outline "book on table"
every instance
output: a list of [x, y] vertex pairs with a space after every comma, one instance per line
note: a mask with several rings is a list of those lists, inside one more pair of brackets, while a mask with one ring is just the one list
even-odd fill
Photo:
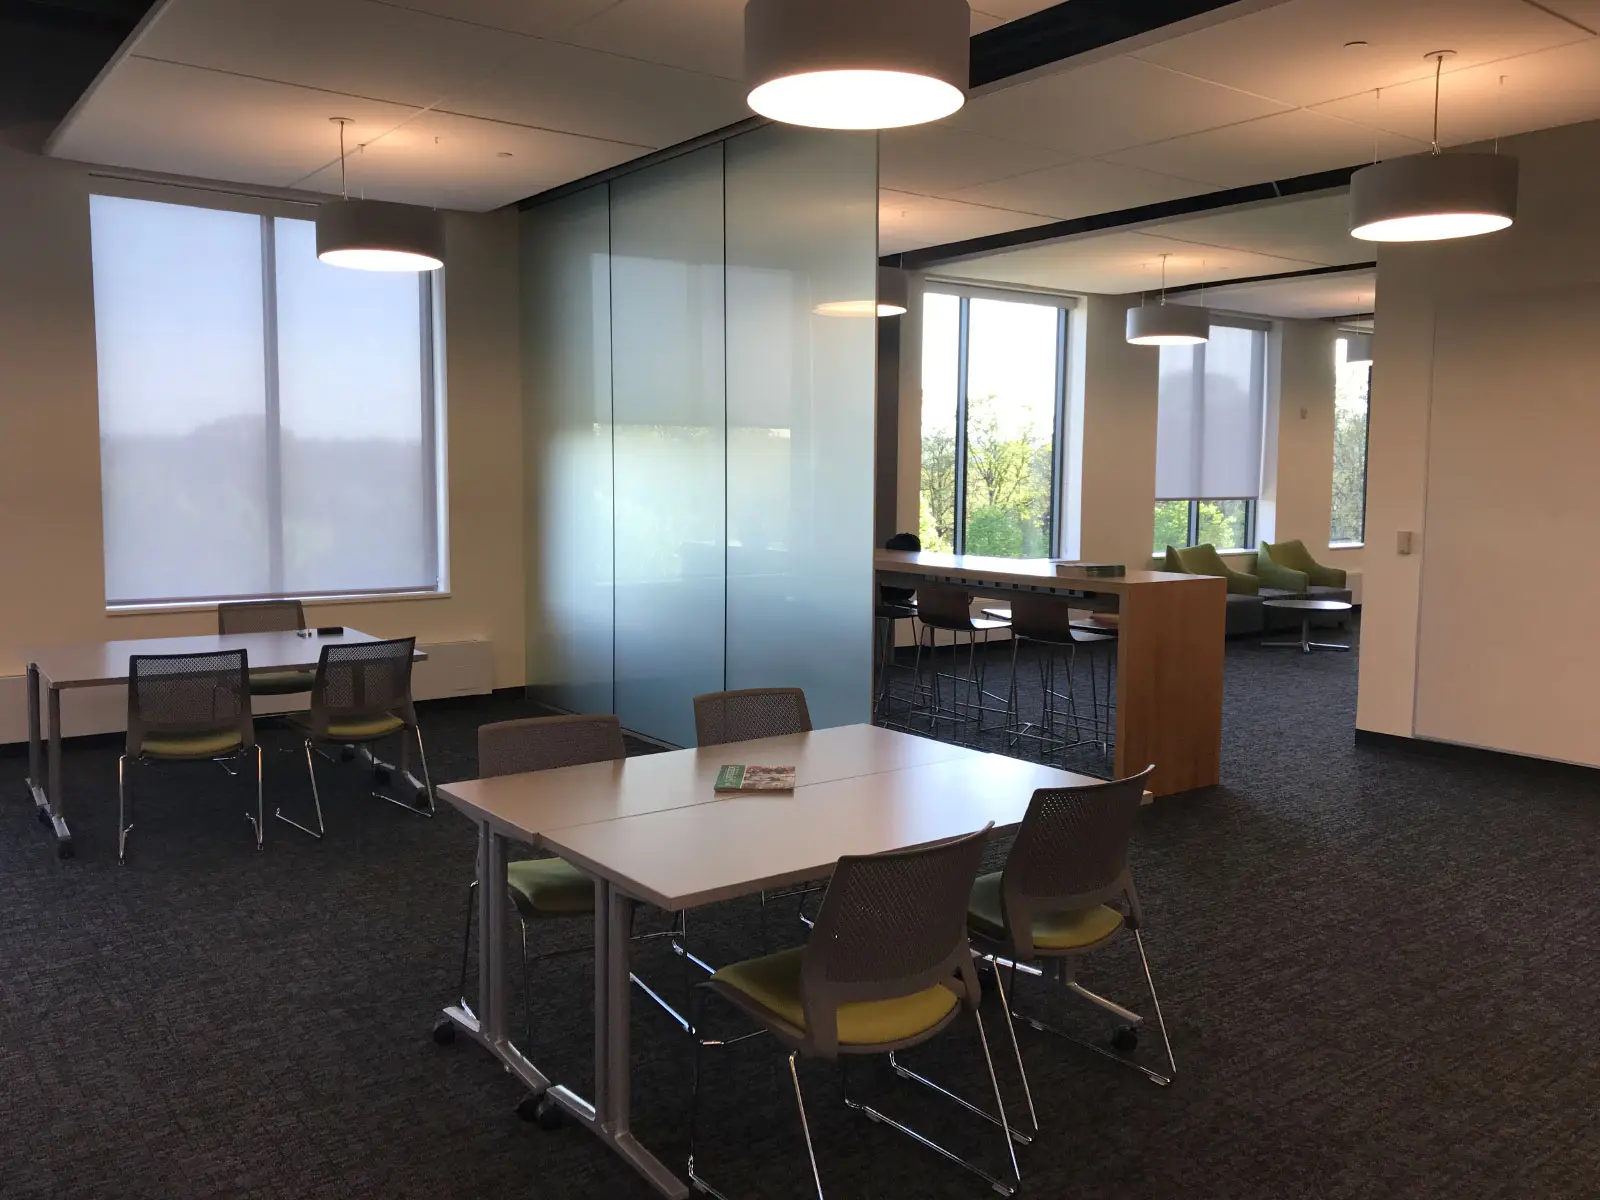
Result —
[[792, 766], [766, 766], [735, 764], [729, 764], [720, 767], [715, 784], [715, 790], [721, 792], [760, 792], [793, 791], [796, 780], [796, 769]]

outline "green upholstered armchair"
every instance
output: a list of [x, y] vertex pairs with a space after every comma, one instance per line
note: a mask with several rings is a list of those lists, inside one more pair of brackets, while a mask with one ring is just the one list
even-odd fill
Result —
[[[1269, 563], [1278, 568], [1284, 568], [1291, 572], [1302, 574], [1309, 585], [1325, 587], [1342, 588], [1347, 586], [1346, 570], [1321, 565], [1314, 560], [1301, 541], [1297, 539], [1274, 544], [1263, 542], [1258, 557], [1258, 571], [1265, 583], [1265, 575], [1262, 570], [1264, 564]], [[1269, 584], [1269, 586], [1285, 586], [1278, 584]], [[1306, 590], [1303, 586], [1296, 590]]]
[[1263, 582], [1255, 575], [1230, 569], [1212, 544], [1207, 544], [1181, 549], [1167, 546], [1165, 570], [1171, 572], [1222, 577], [1226, 581], [1228, 594], [1236, 595], [1257, 595]]

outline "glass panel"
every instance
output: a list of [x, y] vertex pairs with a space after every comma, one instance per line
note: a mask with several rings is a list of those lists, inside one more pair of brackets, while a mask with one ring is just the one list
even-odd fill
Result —
[[924, 550], [952, 552], [955, 533], [957, 384], [959, 364], [959, 298], [948, 295], [927, 292], [923, 298], [921, 488], [919, 535]]
[[1368, 429], [1368, 411], [1371, 369], [1371, 362], [1346, 363], [1347, 339], [1341, 338], [1336, 341], [1336, 381], [1332, 512], [1330, 544], [1360, 544], [1364, 539]]
[[95, 195], [90, 204], [100, 412], [106, 596], [112, 602], [265, 594], [270, 590], [263, 330], [262, 220], [250, 215]]
[[609, 229], [608, 189], [600, 186], [525, 212], [521, 217], [524, 420], [528, 551], [527, 682], [535, 698], [572, 712], [613, 712], [613, 521]]
[[1045, 557], [1051, 553], [1051, 506], [1054, 447], [1053, 434], [1057, 404], [1058, 309], [1037, 304], [975, 299], [969, 301], [965, 553], [1006, 557]]
[[1201, 500], [1196, 502], [1198, 534], [1196, 544], [1210, 543], [1218, 549], [1247, 548], [1250, 501], [1240, 500]]
[[723, 688], [726, 508], [722, 146], [716, 145], [624, 177], [611, 184], [611, 291], [615, 528], [615, 710], [629, 728], [680, 745], [694, 744], [691, 696]]
[[1154, 507], [1154, 520], [1153, 553], [1163, 554], [1168, 546], [1182, 548], [1188, 545], [1188, 527], [1190, 503], [1184, 500], [1157, 501]]
[[282, 589], [292, 594], [436, 587], [437, 583], [430, 498], [434, 488], [434, 465], [430, 454], [431, 384], [424, 376], [422, 285], [417, 274], [373, 272], [330, 266], [316, 259], [314, 222], [277, 218], [275, 232], [283, 539]]
[[[876, 342], [876, 320], [869, 314], [876, 286], [877, 153], [875, 136], [772, 126], [727, 142], [727, 687], [802, 686], [817, 728], [869, 720], [871, 681], [871, 620]], [[869, 301], [864, 315], [824, 315], [817, 307], [851, 299]]]

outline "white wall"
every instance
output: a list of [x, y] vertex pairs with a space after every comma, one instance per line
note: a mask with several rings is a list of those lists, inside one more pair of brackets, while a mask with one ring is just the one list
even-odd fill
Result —
[[[1600, 741], [1593, 681], [1600, 676], [1600, 645], [1591, 634], [1600, 563], [1585, 552], [1600, 504], [1593, 460], [1600, 438], [1600, 406], [1593, 381], [1600, 376], [1600, 237], [1593, 220], [1600, 203], [1600, 122], [1505, 139], [1501, 150], [1520, 159], [1521, 179], [1517, 223], [1504, 233], [1459, 242], [1381, 248], [1379, 262], [1369, 479], [1368, 534], [1358, 728], [1375, 732], [1428, 737], [1600, 766]], [[1402, 529], [1417, 532], [1416, 554], [1399, 556], [1395, 539]]]
[[[88, 204], [92, 181], [85, 166], [0, 148], [0, 560], [8, 574], [0, 593], [0, 678], [22, 673], [28, 648], [81, 640], [178, 635], [215, 630], [211, 611], [109, 616], [104, 607], [97, 379]], [[448, 265], [445, 281], [447, 456], [451, 594], [447, 597], [313, 606], [310, 618], [392, 636], [416, 635], [422, 642], [484, 638], [494, 643], [496, 686], [514, 686], [523, 681], [523, 585], [521, 564], [520, 367], [517, 345], [515, 216], [506, 212], [448, 216]], [[174, 189], [166, 199], [193, 203], [204, 193]]]

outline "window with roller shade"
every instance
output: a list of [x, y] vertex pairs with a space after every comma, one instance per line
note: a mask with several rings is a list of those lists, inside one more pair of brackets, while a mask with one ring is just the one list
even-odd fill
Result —
[[434, 275], [366, 272], [328, 266], [317, 260], [312, 221], [95, 195], [90, 208], [99, 382], [106, 599], [113, 606], [284, 596], [310, 597], [440, 590], [441, 586]]
[[1255, 508], [1260, 489], [1265, 401], [1266, 329], [1213, 323], [1208, 342], [1194, 346], [1163, 347], [1160, 352], [1156, 486], [1153, 550], [1210, 543], [1221, 549], [1246, 548], [1253, 544]]

